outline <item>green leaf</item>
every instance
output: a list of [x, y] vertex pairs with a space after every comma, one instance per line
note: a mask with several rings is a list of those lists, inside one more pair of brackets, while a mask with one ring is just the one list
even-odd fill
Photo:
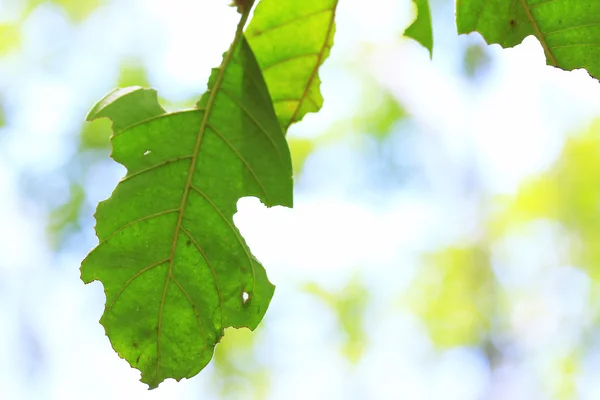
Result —
[[413, 0], [417, 9], [417, 16], [413, 23], [405, 30], [404, 35], [414, 39], [430, 51], [430, 56], [432, 56], [433, 44], [433, 34], [429, 4], [429, 0]]
[[264, 316], [274, 291], [261, 264], [254, 257], [232, 221], [238, 199], [245, 196], [257, 196], [267, 205], [292, 205], [292, 172], [289, 150], [270, 101], [269, 94], [253, 54], [242, 34], [245, 13], [234, 40], [220, 67], [212, 71], [207, 90], [194, 109], [166, 114], [158, 103], [155, 91], [135, 88], [117, 90], [98, 103], [87, 118], [109, 117], [113, 122], [112, 157], [127, 168], [127, 173], [109, 199], [98, 204], [96, 230], [100, 243], [82, 263], [81, 276], [85, 284], [98, 279], [103, 283], [107, 301], [101, 322], [115, 350], [133, 366], [142, 372], [142, 381], [154, 389], [163, 379], [193, 377], [209, 362], [226, 326], [255, 328]]
[[519, 44], [526, 36], [533, 35], [540, 41], [546, 56], [547, 64], [567, 70], [584, 68], [595, 78], [600, 78], [600, 2], [595, 0], [463, 0], [457, 2], [457, 27], [459, 33], [480, 32], [488, 44], [496, 43], [506, 48]]
[[319, 68], [328, 56], [332, 47], [335, 30], [335, 17], [338, 0], [307, 0], [295, 2], [282, 2], [278, 0], [261, 0], [255, 10], [253, 18], [246, 31], [246, 36], [257, 58], [273, 101], [276, 114], [285, 133], [290, 125], [301, 120], [307, 113], [319, 111], [323, 103], [320, 87], [321, 81], [318, 74]]

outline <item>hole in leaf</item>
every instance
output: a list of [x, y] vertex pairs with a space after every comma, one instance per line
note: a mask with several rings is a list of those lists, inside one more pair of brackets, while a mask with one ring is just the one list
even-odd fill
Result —
[[151, 151], [150, 150], [146, 150], [143, 154], [145, 156], [151, 153]]
[[249, 294], [248, 293], [244, 291], [242, 294], [242, 300], [244, 305], [246, 304], [249, 298]]

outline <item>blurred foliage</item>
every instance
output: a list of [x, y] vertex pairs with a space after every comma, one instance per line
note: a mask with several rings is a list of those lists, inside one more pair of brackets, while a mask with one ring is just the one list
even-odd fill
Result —
[[20, 30], [20, 25], [16, 23], [10, 22], [0, 22], [0, 56], [6, 55], [8, 53], [19, 48], [21, 39]]
[[0, 98], [0, 128], [4, 126], [6, 123], [6, 114], [4, 108], [3, 102], [1, 96]]
[[137, 86], [148, 87], [150, 86], [147, 75], [147, 69], [140, 60], [136, 59], [127, 59], [122, 61], [120, 69], [120, 72], [117, 83], [117, 87], [121, 87], [122, 88], [132, 86]]
[[407, 117], [407, 113], [394, 96], [387, 90], [380, 86], [368, 85], [365, 95], [368, 100], [364, 106], [364, 114], [355, 114], [351, 121], [355, 131], [366, 133], [380, 139], [384, 138], [392, 132], [394, 124], [403, 118]]
[[85, 192], [83, 187], [79, 184], [75, 182], [71, 184], [69, 197], [66, 203], [51, 211], [47, 228], [47, 232], [49, 236], [51, 247], [56, 248], [63, 244], [69, 233], [78, 232], [81, 228], [79, 221], [80, 212], [85, 200]]
[[577, 398], [577, 381], [581, 360], [578, 353], [576, 352], [567, 355], [557, 360], [554, 379], [550, 380], [551, 383], [552, 397], [561, 400], [567, 400]]
[[494, 289], [495, 283], [488, 254], [481, 246], [467, 246], [465, 247], [449, 247], [426, 256], [424, 264], [419, 270], [408, 295], [410, 308], [423, 320], [429, 331], [433, 343], [440, 348], [465, 345], [481, 345], [490, 328], [494, 304]]
[[388, 138], [394, 131], [395, 124], [410, 116], [400, 102], [395, 98], [389, 90], [371, 78], [361, 77], [367, 80], [363, 83], [361, 97], [365, 99], [360, 105], [356, 111], [352, 113], [350, 117], [336, 122], [327, 130], [325, 134], [317, 139], [318, 144], [332, 143], [358, 136], [368, 136], [376, 139], [382, 141]]
[[98, 120], [84, 124], [82, 128], [80, 140], [80, 147], [81, 151], [90, 150], [101, 150], [108, 149], [110, 146], [111, 123], [107, 120]]
[[215, 348], [215, 354], [213, 359], [214, 377], [212, 384], [219, 395], [218, 399], [266, 399], [269, 391], [269, 372], [266, 366], [259, 363], [254, 353], [255, 344], [260, 335], [261, 329], [260, 327], [254, 332], [244, 328], [240, 329], [227, 328], [221, 341]]
[[336, 314], [341, 329], [344, 334], [346, 339], [341, 351], [347, 359], [353, 363], [357, 363], [364, 353], [367, 343], [367, 337], [364, 326], [364, 318], [366, 306], [369, 298], [369, 292], [359, 279], [355, 277], [338, 293], [334, 293], [327, 291], [315, 283], [310, 283], [305, 286], [305, 290], [318, 298], [326, 304]]
[[491, 67], [491, 59], [486, 44], [476, 43], [471, 43], [464, 48], [463, 65], [463, 71], [465, 76], [470, 79], [474, 80], [481, 77]]
[[30, 12], [40, 5], [45, 4], [50, 4], [55, 5], [63, 9], [70, 19], [74, 22], [80, 22], [84, 20], [94, 11], [100, 6], [104, 4], [106, 0], [29, 0], [25, 11]]
[[497, 214], [492, 221], [491, 226], [495, 236], [501, 236], [510, 230], [539, 219], [554, 220], [562, 224], [573, 237], [571, 245], [573, 261], [578, 266], [584, 269], [595, 279], [600, 278], [600, 208], [600, 186], [598, 182], [600, 174], [600, 119], [591, 125], [591, 127], [581, 134], [570, 137], [566, 142], [562, 151], [557, 160], [549, 170], [526, 181], [520, 188], [514, 199], [500, 199], [499, 203], [503, 206], [503, 211]]
[[301, 173], [305, 162], [309, 155], [315, 148], [315, 139], [288, 137], [288, 144], [290, 148], [294, 177], [298, 177]]

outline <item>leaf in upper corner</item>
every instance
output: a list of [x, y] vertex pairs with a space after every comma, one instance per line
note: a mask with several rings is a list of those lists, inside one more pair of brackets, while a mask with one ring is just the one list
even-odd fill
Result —
[[96, 230], [100, 243], [84, 260], [81, 268], [82, 280], [87, 283], [98, 280], [103, 283], [107, 301], [101, 322], [115, 350], [133, 366], [142, 372], [142, 381], [154, 388], [166, 378], [180, 379], [194, 376], [207, 365], [226, 327], [246, 327], [254, 329], [264, 316], [274, 291], [263, 267], [253, 256], [233, 221], [237, 200], [248, 195], [258, 197], [268, 206], [292, 206], [292, 172], [289, 150], [270, 101], [269, 94], [252, 51], [239, 31], [220, 67], [212, 71], [207, 90], [194, 109], [168, 113], [158, 104], [155, 91], [138, 88], [120, 89], [110, 94], [93, 109], [88, 118], [109, 117], [113, 122], [112, 157], [127, 168], [127, 173], [109, 199], [100, 203], [96, 212]]
[[458, 33], [480, 32], [488, 44], [496, 43], [506, 48], [514, 46], [522, 42], [525, 37], [533, 35], [540, 41], [545, 53], [547, 64], [566, 70], [584, 68], [595, 78], [600, 78], [600, 2], [596, 0], [463, 0], [457, 2], [456, 8]]
[[312, 0], [289, 2], [278, 0], [261, 0], [257, 6], [252, 20], [245, 33], [258, 61], [273, 101], [276, 114], [285, 133], [290, 125], [301, 120], [307, 113], [319, 111], [323, 103], [320, 87], [321, 81], [317, 71], [328, 56], [332, 47], [335, 30], [335, 17], [338, 0]]
[[413, 23], [405, 30], [404, 35], [408, 37], [412, 38], [428, 49], [430, 53], [430, 57], [432, 56], [433, 44], [433, 35], [430, 10], [429, 5], [429, 0], [413, 0], [417, 10], [417, 14]]

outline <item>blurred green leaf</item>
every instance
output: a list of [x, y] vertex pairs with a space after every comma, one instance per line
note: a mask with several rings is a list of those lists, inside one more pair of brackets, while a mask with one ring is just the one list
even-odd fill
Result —
[[560, 358], [556, 364], [556, 372], [551, 383], [554, 390], [554, 398], [561, 400], [566, 400], [578, 398], [578, 382], [581, 359], [577, 352], [573, 352]]
[[31, 11], [40, 5], [49, 2], [58, 6], [65, 10], [70, 19], [75, 22], [80, 22], [84, 20], [94, 11], [100, 6], [104, 4], [106, 0], [29, 0], [28, 9], [29, 13]]
[[506, 48], [520, 44], [526, 36], [533, 35], [540, 41], [546, 56], [547, 64], [567, 70], [584, 68], [595, 78], [600, 78], [600, 48], [597, 43], [600, 35], [600, 2], [596, 0], [551, 1], [545, 0], [464, 0], [456, 2], [456, 9], [458, 33], [480, 32], [488, 44], [496, 43]]
[[3, 127], [6, 123], [6, 114], [5, 112], [3, 99], [2, 99], [0, 95], [0, 128]]
[[484, 71], [489, 67], [491, 60], [486, 47], [480, 44], [469, 44], [465, 50], [463, 61], [463, 68], [465, 75], [469, 78], [474, 78], [483, 71]]
[[493, 313], [492, 307], [494, 302], [494, 278], [487, 253], [478, 247], [450, 247], [426, 256], [426, 264], [421, 267], [409, 292], [409, 302], [412, 310], [424, 320], [434, 344], [442, 348], [455, 346], [480, 344], [485, 338], [490, 326]]
[[433, 32], [431, 20], [431, 15], [429, 5], [429, 0], [413, 0], [414, 4], [416, 5], [417, 13], [416, 17], [413, 23], [405, 30], [404, 35], [414, 39], [430, 51], [430, 57], [432, 56], [433, 44]]
[[139, 60], [129, 59], [122, 62], [121, 65], [117, 86], [120, 87], [141, 86], [144, 87], [150, 86], [147, 77], [147, 71], [144, 65]]
[[301, 173], [305, 162], [307, 158], [312, 152], [315, 148], [315, 141], [311, 139], [301, 138], [289, 138], [287, 139], [290, 149], [292, 162], [294, 174], [294, 176], [299, 176]]
[[396, 122], [408, 116], [404, 108], [388, 90], [369, 85], [368, 90], [365, 94], [369, 101], [365, 102], [363, 113], [359, 114], [355, 114], [352, 121], [356, 130], [362, 132], [372, 135], [380, 139], [387, 137], [392, 132], [392, 128]]
[[268, 91], [255, 58], [241, 31], [248, 15], [244, 13], [233, 42], [220, 67], [213, 69], [207, 88], [195, 109], [167, 114], [158, 103], [155, 91], [138, 88], [119, 89], [109, 94], [92, 109], [88, 119], [107, 117], [113, 121], [112, 158], [127, 167], [127, 173], [109, 199], [100, 203], [96, 212], [96, 230], [100, 243], [84, 260], [81, 267], [81, 279], [87, 283], [98, 280], [104, 284], [107, 302], [101, 321], [115, 350], [133, 366], [142, 372], [142, 381], [154, 389], [166, 378], [179, 379], [196, 375], [211, 360], [214, 347], [228, 326], [256, 328], [266, 312], [274, 290], [261, 264], [253, 257], [232, 220], [240, 197], [255, 196], [268, 206], [292, 204], [292, 172], [289, 150], [270, 101]]
[[0, 23], [0, 57], [10, 52], [19, 48], [21, 39], [20, 24], [16, 23], [4, 23]]
[[354, 363], [358, 362], [364, 353], [367, 342], [367, 336], [364, 327], [364, 318], [366, 306], [368, 299], [368, 291], [359, 279], [355, 278], [348, 283], [345, 288], [338, 293], [332, 293], [325, 290], [315, 283], [310, 283], [305, 286], [306, 291], [314, 295], [330, 307], [336, 314], [341, 327], [346, 336], [346, 341], [342, 350], [344, 354], [350, 361]]
[[219, 394], [218, 399], [238, 399], [242, 398], [259, 399], [267, 398], [269, 386], [269, 371], [265, 366], [260, 364], [255, 356], [254, 350], [259, 329], [254, 333], [247, 329], [236, 329], [228, 328], [219, 346], [215, 349], [214, 364], [214, 378], [210, 379], [217, 389]]
[[80, 141], [80, 150], [89, 150], [108, 149], [110, 145], [111, 125], [110, 121], [103, 119], [95, 120], [85, 124], [82, 129]]
[[600, 216], [598, 212], [600, 201], [600, 186], [597, 181], [600, 174], [600, 119], [587, 130], [581, 134], [569, 138], [557, 160], [548, 171], [526, 181], [513, 199], [503, 199], [503, 209], [495, 215], [490, 224], [494, 236], [498, 237], [538, 219], [548, 219], [560, 222], [573, 237], [572, 256], [575, 264], [585, 269], [596, 279], [600, 278], [600, 238], [597, 234], [600, 230]]
[[58, 248], [62, 243], [66, 236], [66, 230], [70, 228], [75, 229], [80, 229], [79, 220], [80, 210], [84, 203], [85, 197], [85, 192], [83, 187], [80, 184], [74, 183], [70, 187], [69, 200], [51, 212], [50, 219], [47, 229], [47, 233], [50, 239], [51, 244], [54, 248]]
[[246, 36], [257, 58], [272, 98], [276, 113], [285, 133], [292, 123], [300, 121], [308, 112], [317, 112], [322, 107], [323, 99], [320, 90], [321, 81], [318, 72], [319, 68], [329, 55], [335, 32], [335, 14], [339, 0], [310, 0], [291, 2], [283, 2], [279, 0], [262, 0], [258, 3], [251, 22], [246, 31]]

